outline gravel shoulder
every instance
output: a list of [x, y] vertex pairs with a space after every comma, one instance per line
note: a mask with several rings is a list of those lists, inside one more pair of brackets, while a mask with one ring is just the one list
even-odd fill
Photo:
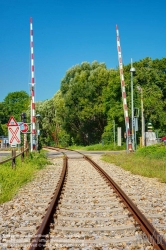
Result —
[[[46, 168], [37, 173], [37, 174], [33, 181], [24, 186], [12, 200], [0, 205], [0, 249], [5, 249], [14, 241], [19, 239], [19, 244], [23, 244], [25, 248], [20, 248], [17, 246], [12, 247], [12, 249], [26, 249], [26, 243], [28, 246], [30, 237], [28, 229], [33, 233], [36, 232], [36, 228], [46, 207], [47, 207], [50, 200], [50, 190], [57, 184], [62, 167], [62, 157], [57, 157], [56, 159], [52, 159], [52, 165], [47, 166]], [[160, 183], [157, 179], [153, 179], [131, 174], [129, 171], [126, 171], [119, 167], [109, 163], [103, 162], [100, 155], [94, 155], [89, 156], [102, 167], [118, 184], [129, 196], [139, 208], [149, 219], [166, 240], [166, 184]]]
[[138, 207], [141, 211], [149, 220], [153, 225], [160, 233], [166, 241], [166, 184], [159, 182], [157, 178], [149, 178], [137, 175], [134, 175], [128, 171], [122, 169], [121, 167], [102, 161], [100, 156], [96, 155], [90, 157], [99, 164], [112, 178], [131, 199]]

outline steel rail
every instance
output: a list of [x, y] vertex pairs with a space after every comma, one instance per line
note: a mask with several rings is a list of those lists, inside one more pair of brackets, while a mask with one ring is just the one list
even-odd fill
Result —
[[124, 192], [114, 181], [100, 166], [87, 156], [85, 156], [83, 157], [96, 168], [105, 178], [113, 188], [120, 198], [121, 198], [128, 209], [132, 214], [135, 219], [139, 224], [141, 228], [146, 234], [149, 241], [153, 246], [154, 247], [159, 250], [166, 250], [166, 242], [163, 237], [153, 226], [142, 213], [132, 201]]
[[[65, 153], [64, 152], [60, 152], [59, 149], [69, 150], [69, 149], [57, 147], [45, 146], [42, 147], [42, 148], [55, 150], [61, 153], [65, 156]], [[71, 151], [75, 151], [73, 150], [71, 149]]]
[[[155, 249], [160, 250], [166, 250], [166, 242], [163, 237], [153, 226], [142, 213], [132, 201], [124, 192], [115, 182], [100, 166], [87, 156], [82, 153], [75, 150], [72, 150], [64, 148], [59, 148], [60, 149], [66, 149], [64, 150], [74, 151], [82, 155], [83, 155], [84, 159], [86, 159], [90, 164], [96, 168], [96, 170], [100, 172], [107, 181], [108, 184], [112, 186], [112, 187], [123, 202], [127, 208], [131, 213], [140, 226], [142, 230], [146, 235], [148, 240], [153, 246]], [[54, 148], [55, 147], [44, 147], [46, 148], [55, 150], [59, 151], [58, 150], [58, 147]], [[36, 249], [38, 248], [33, 248]]]
[[66, 174], [67, 173], [68, 165], [67, 157], [64, 157], [63, 163], [63, 167], [60, 178], [57, 185], [56, 189], [55, 189], [53, 198], [49, 206], [41, 224], [39, 227], [37, 232], [33, 239], [30, 247], [29, 250], [37, 250], [42, 248], [45, 242], [45, 238], [48, 228], [50, 221], [55, 211], [56, 207], [57, 203], [58, 205], [58, 200], [62, 189]]
[[60, 151], [58, 151], [62, 149], [66, 150], [76, 152], [82, 155], [83, 156], [85, 155], [81, 152], [77, 151], [73, 149], [69, 149], [61, 147], [56, 147], [46, 146], [42, 146], [44, 147], [42, 148], [55, 150], [63, 154], [64, 156], [65, 154], [65, 153]]

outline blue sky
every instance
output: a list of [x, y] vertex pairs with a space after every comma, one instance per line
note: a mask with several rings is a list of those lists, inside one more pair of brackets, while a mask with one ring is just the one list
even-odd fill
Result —
[[87, 61], [91, 63], [95, 60], [99, 62], [105, 62], [108, 68], [116, 68], [118, 65], [118, 58], [116, 40], [116, 23], [119, 27], [121, 43], [123, 64], [129, 64], [132, 57], [134, 61], [138, 61], [148, 56], [154, 59], [161, 59], [166, 56], [166, 15], [165, 17], [166, 4], [166, 0], [70, 0], [0, 0], [0, 101], [4, 100], [8, 93], [23, 90], [30, 94], [30, 84], [31, 80], [30, 63], [30, 17], [33, 17], [34, 43], [35, 81], [35, 101], [41, 101], [52, 98], [60, 88], [61, 79], [65, 76], [66, 71], [74, 65]]

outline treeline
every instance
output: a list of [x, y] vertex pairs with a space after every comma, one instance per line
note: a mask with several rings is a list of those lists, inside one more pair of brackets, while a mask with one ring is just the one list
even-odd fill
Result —
[[[41, 117], [40, 126], [42, 144], [55, 144], [65, 146], [73, 144], [82, 145], [96, 144], [101, 142], [110, 143], [114, 141], [114, 133], [117, 127], [122, 127], [122, 139], [125, 131], [124, 115], [122, 102], [122, 98], [119, 69], [107, 69], [105, 63], [99, 63], [95, 61], [90, 64], [89, 62], [84, 62], [80, 65], [76, 65], [68, 70], [61, 82], [61, 89], [54, 95], [52, 99], [36, 103], [36, 114], [39, 113]], [[157, 130], [160, 137], [166, 134], [166, 58], [153, 60], [150, 58], [146, 58], [133, 64], [136, 70], [134, 78], [134, 107], [139, 109], [141, 114], [141, 95], [138, 86], [142, 88], [143, 92], [143, 97], [145, 124], [151, 122], [155, 130]], [[9, 109], [6, 97], [0, 105], [0, 119], [1, 123], [0, 130], [0, 134], [5, 133], [4, 125], [11, 115], [16, 116], [27, 109], [27, 116], [29, 113], [29, 97], [24, 92], [20, 92], [25, 98], [25, 104], [22, 100], [20, 105], [23, 105], [22, 110], [13, 110]], [[131, 92], [130, 65], [125, 65], [124, 71], [127, 99], [129, 115], [131, 118]], [[137, 139], [141, 134], [141, 116], [139, 116], [139, 128], [137, 134]]]
[[10, 93], [5, 97], [3, 102], [0, 102], [0, 136], [4, 135], [6, 136], [8, 135], [7, 124], [9, 120], [10, 117], [13, 116], [15, 117], [16, 121], [21, 121], [21, 113], [23, 112], [27, 112], [28, 109], [30, 104], [30, 98], [28, 94], [24, 91], [20, 91], [18, 92], [14, 92]]

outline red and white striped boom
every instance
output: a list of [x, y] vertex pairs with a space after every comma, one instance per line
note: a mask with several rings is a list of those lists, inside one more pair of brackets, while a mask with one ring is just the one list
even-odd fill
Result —
[[123, 104], [124, 114], [126, 130], [127, 147], [127, 149], [131, 151], [132, 150], [132, 146], [130, 133], [129, 120], [128, 111], [126, 95], [125, 85], [123, 69], [122, 56], [120, 44], [120, 39], [119, 34], [118, 25], [116, 25], [117, 44], [118, 55], [119, 65], [120, 74], [121, 86], [122, 96]]
[[34, 86], [35, 82], [34, 77], [34, 48], [33, 37], [33, 33], [32, 18], [30, 18], [30, 42], [31, 58], [31, 151], [35, 150], [36, 148], [36, 129], [35, 124], [36, 120], [35, 115], [35, 97]]

